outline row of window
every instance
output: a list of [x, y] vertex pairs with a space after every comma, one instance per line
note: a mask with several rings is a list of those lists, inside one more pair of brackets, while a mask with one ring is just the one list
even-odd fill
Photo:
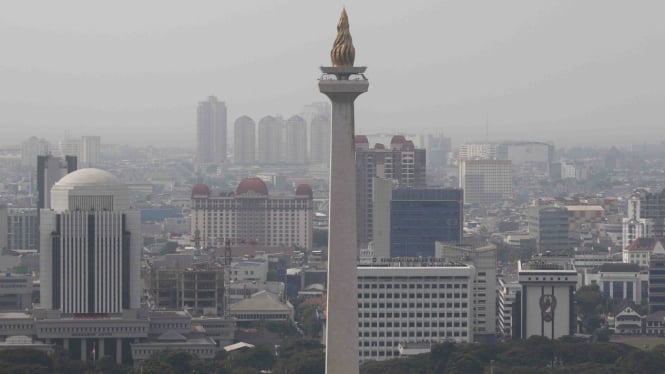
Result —
[[413, 283], [407, 284], [403, 283], [399, 284], [369, 283], [359, 283], [358, 286], [359, 289], [384, 289], [382, 288], [391, 289], [408, 289], [427, 289], [431, 288], [436, 289], [436, 288], [459, 289], [467, 289], [468, 285], [465, 283], [459, 283], [453, 284], [449, 283], [445, 284], [433, 283], [434, 284], [424, 283]]
[[465, 302], [461, 303], [457, 302], [455, 303], [451, 302], [445, 303], [416, 303], [410, 302], [412, 303], [358, 303], [358, 308], [399, 308], [416, 308], [420, 309], [425, 308], [457, 308], [461, 307], [466, 309], [468, 303]]
[[388, 312], [374, 313], [369, 313], [366, 312], [362, 313], [358, 313], [358, 318], [418, 318], [445, 317], [449, 318], [458, 317], [467, 318], [467, 312], [445, 312], [440, 313], [434, 312], [401, 312], [392, 313]]
[[[393, 337], [397, 338], [402, 337], [465, 337], [468, 335], [466, 330], [455, 331], [445, 330], [440, 331], [416, 331], [404, 332], [406, 331], [391, 333], [393, 332], [385, 332], [386, 337]], [[398, 345], [398, 342], [388, 341], [371, 341], [375, 339], [366, 340], [362, 337], [369, 337], [366, 332], [359, 335], [359, 346], [370, 346], [370, 345], [387, 346]], [[371, 337], [377, 337], [377, 333], [372, 331]], [[384, 337], [384, 333], [379, 331], [378, 337]]]
[[468, 296], [467, 292], [461, 293], [392, 293], [358, 293], [357, 295], [358, 299], [374, 299], [378, 298], [381, 299], [385, 298], [390, 299], [394, 298], [397, 299], [401, 298], [404, 299], [424, 299], [437, 298], [441, 299], [450, 298], [467, 298]]
[[420, 321], [416, 322], [395, 322], [394, 324], [391, 322], [359, 322], [358, 324], [359, 328], [393, 327], [398, 328], [400, 327], [405, 328], [435, 327], [467, 327], [467, 320], [462, 320], [460, 321], [452, 321], [442, 322], [432, 321], [430, 327], [430, 322], [424, 322]]

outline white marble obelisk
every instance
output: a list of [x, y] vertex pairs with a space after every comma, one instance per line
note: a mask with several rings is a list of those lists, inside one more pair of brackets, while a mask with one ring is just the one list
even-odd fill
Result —
[[326, 349], [326, 374], [353, 374], [359, 372], [357, 297], [357, 259], [358, 255], [356, 219], [354, 123], [354, 99], [368, 90], [369, 83], [363, 74], [367, 67], [353, 67], [355, 53], [349, 31], [347, 14], [344, 9], [338, 24], [338, 34], [331, 52], [332, 67], [321, 67], [323, 75], [319, 82], [319, 90], [329, 97], [332, 103], [331, 124], [331, 141], [329, 207], [329, 232], [328, 249]]

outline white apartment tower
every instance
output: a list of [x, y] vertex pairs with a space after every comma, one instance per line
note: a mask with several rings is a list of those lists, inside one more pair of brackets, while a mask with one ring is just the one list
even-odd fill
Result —
[[210, 96], [207, 100], [199, 103], [197, 109], [197, 161], [200, 163], [222, 163], [226, 162], [227, 154], [227, 108], [225, 102], [220, 101], [214, 96]]
[[286, 162], [290, 164], [305, 164], [307, 161], [307, 124], [303, 118], [299, 116], [292, 116], [287, 120], [285, 125], [286, 139], [286, 146], [285, 150], [286, 156]]
[[256, 161], [256, 125], [253, 119], [247, 116], [241, 116], [234, 122], [234, 163], [237, 165], [253, 165]]
[[322, 163], [326, 164], [329, 163], [330, 151], [330, 121], [329, 116], [320, 115], [313, 118], [310, 123], [310, 162], [315, 163]]
[[81, 139], [80, 157], [80, 161], [83, 166], [89, 167], [96, 166], [100, 162], [101, 146], [101, 140], [100, 136], [83, 136]]
[[284, 161], [284, 122], [281, 117], [265, 116], [258, 121], [258, 162], [262, 164], [276, 164]]

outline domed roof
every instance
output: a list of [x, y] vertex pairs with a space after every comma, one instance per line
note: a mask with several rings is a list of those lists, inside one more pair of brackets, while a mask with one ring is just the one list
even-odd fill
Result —
[[313, 192], [310, 185], [308, 184], [299, 184], [296, 189], [295, 195], [298, 196], [306, 196], [310, 198], [314, 197], [313, 196]]
[[381, 143], [376, 143], [374, 147], [374, 149], [381, 150], [385, 149], [385, 146]]
[[192, 191], [192, 196], [196, 196], [195, 195], [199, 196], [203, 195], [208, 196], [210, 193], [209, 187], [205, 184], [197, 184], [193, 186]]
[[299, 124], [306, 125], [306, 121], [300, 116], [296, 115], [294, 115], [287, 120], [287, 125], [290, 124]]
[[124, 185], [117, 177], [106, 171], [94, 168], [84, 168], [71, 172], [56, 182], [55, 186], [65, 187], [84, 186], [111, 186]]
[[363, 135], [355, 135], [355, 143], [367, 143], [368, 145], [368, 140], [367, 136]]
[[246, 178], [242, 180], [238, 186], [236, 191], [236, 195], [241, 195], [245, 194], [250, 191], [252, 191], [257, 194], [264, 195], [268, 196], [268, 189], [265, 183], [260, 178], [254, 177], [249, 177], [251, 178]]
[[404, 136], [402, 135], [396, 135], [392, 137], [391, 141], [391, 145], [394, 144], [401, 144], [405, 142], [406, 140]]
[[414, 150], [415, 148], [413, 141], [409, 140], [403, 143], [403, 149], [406, 150]]
[[234, 123], [235, 126], [251, 126], [255, 125], [255, 124], [254, 120], [250, 117], [246, 115], [244, 115], [237, 118]]

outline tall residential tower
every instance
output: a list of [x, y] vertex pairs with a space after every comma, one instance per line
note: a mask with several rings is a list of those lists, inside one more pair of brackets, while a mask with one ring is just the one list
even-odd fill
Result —
[[197, 110], [197, 161], [200, 163], [222, 163], [226, 162], [227, 152], [227, 108], [225, 103], [220, 101], [214, 96], [210, 96], [207, 101], [199, 102]]

